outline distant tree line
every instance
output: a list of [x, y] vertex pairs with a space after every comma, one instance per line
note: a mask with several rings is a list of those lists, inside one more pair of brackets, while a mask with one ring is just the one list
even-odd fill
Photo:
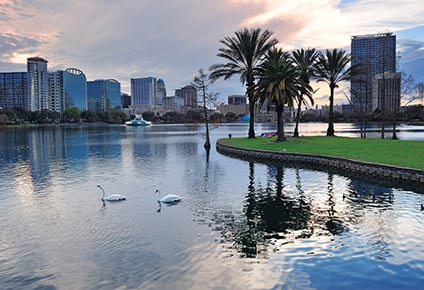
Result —
[[[134, 115], [128, 117], [123, 111], [119, 110], [101, 111], [97, 112], [89, 111], [81, 111], [77, 108], [68, 108], [62, 113], [47, 110], [37, 111], [28, 111], [21, 108], [6, 110], [0, 110], [0, 125], [12, 125], [35, 124], [49, 124], [72, 123], [92, 123], [99, 122], [111, 124], [122, 124], [126, 121], [132, 119]], [[157, 123], [173, 124], [176, 123], [202, 123], [206, 120], [201, 110], [189, 110], [185, 113], [175, 112], [168, 112], [162, 115], [151, 111], [142, 112], [143, 119]], [[208, 115], [208, 121], [214, 123], [237, 122], [241, 116], [239, 116], [234, 113], [230, 112], [225, 115], [219, 112], [213, 112]]]

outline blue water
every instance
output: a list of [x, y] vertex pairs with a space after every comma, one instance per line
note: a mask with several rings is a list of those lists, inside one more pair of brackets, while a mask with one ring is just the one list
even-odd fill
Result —
[[[203, 149], [204, 127], [192, 125], [155, 125], [148, 127], [103, 126], [81, 127], [0, 128], [0, 289], [420, 289], [424, 282], [424, 256], [423, 241], [424, 215], [419, 206], [424, 202], [423, 188], [390, 183], [337, 173], [301, 167], [294, 164], [270, 164], [241, 160], [218, 154], [213, 146], [209, 158]], [[247, 124], [211, 126], [212, 143], [230, 133], [234, 136], [247, 136]], [[172, 206], [158, 206], [156, 188], [164, 194], [173, 193], [182, 196], [182, 202]], [[127, 201], [103, 204], [97, 184], [101, 184], [108, 194], [119, 193], [127, 196]], [[406, 139], [422, 139], [421, 129], [404, 125], [399, 133]], [[338, 135], [355, 136], [356, 128], [349, 124], [335, 124]], [[320, 123], [302, 127], [304, 135], [322, 131]], [[272, 124], [257, 124], [256, 134], [276, 130]]]

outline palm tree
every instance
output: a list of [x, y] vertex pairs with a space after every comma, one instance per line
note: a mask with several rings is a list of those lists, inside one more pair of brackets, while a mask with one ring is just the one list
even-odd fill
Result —
[[[309, 85], [310, 81], [310, 78], [314, 76], [314, 66], [319, 55], [317, 51], [313, 48], [309, 48], [305, 50], [303, 48], [292, 52], [292, 58], [296, 65], [300, 73], [300, 77], [304, 83]], [[305, 94], [300, 94], [297, 99], [297, 104], [298, 106], [296, 114], [296, 122], [294, 132], [294, 137], [299, 137], [298, 129], [301, 110], [302, 104], [307, 104], [307, 99], [304, 98]], [[308, 96], [309, 101], [313, 106], [314, 102], [311, 96]]]
[[315, 72], [318, 79], [317, 80], [318, 82], [322, 81], [326, 82], [329, 86], [330, 90], [330, 95], [329, 99], [330, 103], [329, 108], [329, 119], [328, 123], [327, 136], [334, 136], [334, 116], [333, 112], [334, 98], [334, 89], [338, 88], [338, 84], [343, 81], [347, 81], [359, 73], [358, 67], [356, 66], [347, 67], [350, 62], [350, 55], [345, 50], [341, 49], [335, 49], [331, 50], [327, 49], [325, 54], [321, 52], [319, 53], [318, 60], [315, 67]]
[[309, 85], [304, 83], [300, 76], [299, 72], [290, 57], [289, 53], [282, 51], [281, 49], [273, 48], [267, 53], [265, 61], [259, 66], [259, 80], [255, 90], [260, 108], [266, 101], [268, 112], [274, 104], [277, 112], [277, 142], [285, 141], [284, 130], [284, 120], [283, 113], [284, 105], [292, 106], [295, 100], [301, 93], [311, 97], [312, 93], [312, 89]]
[[246, 92], [249, 102], [250, 120], [248, 138], [255, 138], [254, 123], [254, 107], [255, 103], [253, 91], [257, 74], [257, 67], [262, 62], [266, 52], [278, 42], [275, 38], [271, 38], [273, 33], [268, 30], [262, 31], [260, 28], [250, 29], [245, 28], [236, 32], [234, 36], [230, 37], [226, 37], [219, 42], [225, 46], [220, 48], [217, 56], [221, 57], [227, 61], [226, 63], [212, 65], [210, 68], [210, 79], [214, 81], [222, 77], [227, 79], [234, 75], [240, 75], [241, 82], [246, 85]]

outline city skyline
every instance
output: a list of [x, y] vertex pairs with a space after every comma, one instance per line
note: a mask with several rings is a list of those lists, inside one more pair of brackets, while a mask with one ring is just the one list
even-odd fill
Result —
[[[3, 29], [0, 33], [0, 71], [25, 71], [27, 57], [39, 56], [49, 60], [49, 70], [60, 70], [74, 66], [85, 72], [87, 80], [104, 79], [115, 79], [122, 83], [122, 93], [130, 93], [130, 79], [153, 76], [164, 80], [170, 93], [190, 83], [200, 67], [207, 71], [210, 65], [222, 62], [216, 55], [220, 46], [219, 41], [242, 27], [261, 27], [272, 31], [283, 49], [290, 50], [304, 47], [327, 48], [342, 48], [350, 51], [351, 36], [390, 31], [397, 35], [397, 52], [399, 56], [400, 70], [413, 75], [417, 81], [424, 81], [424, 5], [418, 1], [380, 1], [304, 1], [295, 2], [272, 0], [265, 1], [249, 0], [201, 2], [193, 0], [156, 2], [152, 1], [47, 1], [41, 2], [0, 0], [0, 22]], [[237, 76], [228, 81], [219, 80], [210, 89], [219, 94], [219, 99], [224, 102], [228, 95], [244, 94], [244, 89]], [[326, 105], [328, 98], [328, 88], [320, 84], [320, 89], [315, 96], [317, 104]], [[344, 94], [340, 92], [336, 97], [336, 103], [346, 102]]]

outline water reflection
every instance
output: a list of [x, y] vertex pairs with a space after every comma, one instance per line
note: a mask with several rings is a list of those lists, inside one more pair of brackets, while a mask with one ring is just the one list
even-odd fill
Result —
[[[419, 206], [424, 200], [418, 188], [408, 191], [397, 183], [392, 186], [385, 181], [367, 180], [344, 173], [292, 164], [276, 164], [232, 158], [219, 154], [212, 148], [209, 154], [203, 149], [204, 137], [199, 127], [171, 126], [153, 126], [149, 128], [132, 128], [112, 126], [104, 128], [0, 128], [0, 210], [2, 241], [0, 245], [1, 262], [0, 279], [5, 289], [43, 289], [51, 287], [70, 289], [267, 289], [384, 288], [379, 284], [369, 284], [371, 275], [375, 281], [388, 281], [385, 288], [416, 288], [424, 282], [422, 241], [423, 215]], [[96, 185], [101, 179], [112, 193], [123, 193], [129, 198], [127, 203], [103, 205]], [[178, 206], [158, 208], [156, 188], [183, 196], [183, 200]], [[212, 129], [212, 139], [226, 137], [230, 131], [235, 136], [246, 136], [246, 127], [232, 125]], [[266, 125], [261, 124], [262, 131], [269, 130]]]
[[[246, 194], [242, 211], [239, 215], [233, 211], [220, 211], [215, 213], [211, 219], [215, 222], [214, 228], [220, 233], [223, 240], [237, 250], [241, 257], [250, 258], [269, 258], [270, 253], [278, 251], [285, 245], [298, 241], [315, 240], [324, 237], [340, 236], [349, 231], [357, 224], [363, 222], [363, 217], [369, 213], [368, 209], [378, 209], [380, 214], [392, 209], [395, 200], [392, 189], [379, 185], [367, 183], [357, 179], [337, 176], [330, 172], [322, 172], [321, 176], [326, 178], [326, 182], [313, 182], [313, 187], [308, 179], [312, 172], [310, 170], [273, 164], [266, 165], [266, 182], [260, 182], [262, 176], [257, 176], [255, 168], [263, 165], [250, 161], [248, 165], [249, 171]], [[382, 234], [377, 237], [373, 234], [372, 245], [386, 245], [384, 235], [389, 229], [380, 228], [373, 229]], [[378, 251], [387, 253], [386, 247]]]

